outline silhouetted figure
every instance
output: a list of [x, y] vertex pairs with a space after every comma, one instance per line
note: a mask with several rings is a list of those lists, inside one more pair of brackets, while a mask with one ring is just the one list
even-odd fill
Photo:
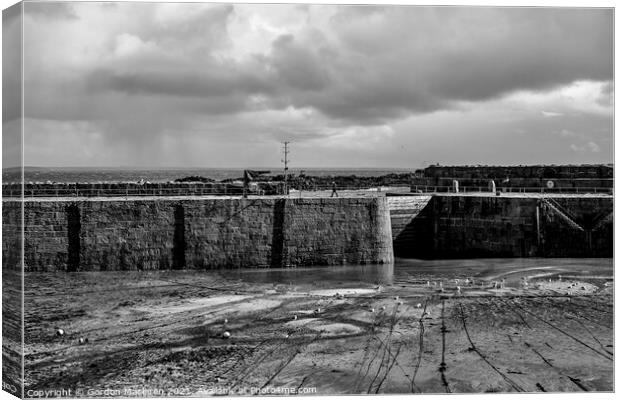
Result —
[[332, 182], [332, 192], [330, 197], [338, 197], [336, 181]]

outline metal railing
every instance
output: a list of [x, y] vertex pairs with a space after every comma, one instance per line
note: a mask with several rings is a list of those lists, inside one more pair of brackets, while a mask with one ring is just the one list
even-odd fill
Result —
[[[85, 184], [38, 184], [21, 186], [12, 184], [3, 185], [2, 194], [3, 198], [25, 198], [54, 197], [112, 197], [195, 196], [244, 196], [244, 189], [241, 185], [220, 183], [210, 184], [153, 184], [141, 185], [128, 183], [128, 184], [93, 185]], [[459, 186], [458, 192], [452, 186], [444, 185], [437, 186], [429, 185], [409, 185], [397, 184], [386, 186], [358, 185], [339, 185], [335, 187], [336, 193], [345, 192], [371, 192], [381, 196], [388, 192], [429, 193], [489, 193], [489, 186]], [[613, 194], [613, 187], [506, 187], [498, 186], [496, 190], [502, 193], [590, 194]], [[299, 188], [290, 187], [287, 196], [292, 197], [301, 197], [312, 194], [329, 196], [334, 189], [332, 185], [305, 185]], [[270, 187], [252, 186], [246, 194], [250, 196], [285, 196], [282, 186], [275, 185]]]
[[[566, 177], [561, 177], [557, 178], [553, 177], [523, 176], [514, 176], [509, 178], [511, 182], [527, 181], [535, 181], [546, 182], [550, 180], [553, 181], [568, 182], [593, 180], [600, 181], [613, 181], [614, 178], [609, 176], [588, 176]], [[416, 179], [434, 179], [451, 182], [455, 180], [460, 181], [487, 181], [493, 180], [497, 183], [502, 181], [505, 177], [484, 177], [462, 176], [458, 177], [434, 176], [423, 176]]]
[[[163, 197], [184, 196], [228, 196], [241, 197], [245, 194], [249, 196], [284, 196], [283, 187], [278, 187], [273, 190], [266, 190], [259, 187], [250, 190], [245, 193], [242, 186], [221, 184], [211, 185], [206, 185], [150, 186], [142, 186], [133, 184], [121, 185], [111, 185], [114, 187], [93, 187], [83, 184], [68, 184], [66, 185], [37, 185], [33, 186], [25, 185], [23, 189], [18, 185], [3, 186], [2, 194], [3, 198], [22, 198], [30, 198], [57, 197], [61, 198], [108, 197], [150, 197], [159, 196]], [[357, 191], [362, 192], [370, 192], [383, 195], [388, 191], [409, 192], [411, 186], [380, 186], [358, 185], [341, 185], [335, 187], [336, 193]], [[288, 197], [300, 197], [313, 193], [330, 195], [334, 188], [330, 185], [314, 185], [299, 189], [295, 188], [289, 188]]]
[[[552, 188], [542, 187], [502, 187], [500, 186], [495, 189], [502, 193], [549, 193], [554, 194], [558, 193], [571, 194], [586, 194], [590, 193], [599, 194], [613, 194], [613, 187], [556, 187]], [[488, 186], [459, 186], [458, 192], [456, 192], [453, 186], [412, 185], [410, 190], [414, 193], [491, 193]]]

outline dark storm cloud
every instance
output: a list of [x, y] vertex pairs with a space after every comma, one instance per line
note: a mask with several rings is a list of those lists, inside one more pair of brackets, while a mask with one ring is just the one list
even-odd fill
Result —
[[134, 95], [147, 94], [186, 97], [221, 97], [234, 96], [239, 93], [248, 94], [268, 91], [269, 87], [263, 80], [252, 71], [235, 69], [232, 65], [230, 69], [212, 68], [209, 73], [191, 68], [169, 70], [153, 67], [132, 71], [116, 71], [102, 70], [94, 71], [89, 77], [90, 88], [95, 89], [116, 91]]
[[2, 18], [3, 29], [2, 46], [2, 67], [3, 71], [2, 100], [3, 123], [19, 118], [21, 115], [21, 80], [22, 76], [21, 72], [22, 68], [21, 59], [21, 5], [17, 4], [3, 11]]
[[600, 95], [596, 100], [597, 104], [604, 107], [611, 107], [613, 103], [614, 86], [613, 82], [609, 81], [603, 87], [601, 91]]
[[39, 1], [41, 2], [24, 2], [25, 11], [31, 16], [38, 19], [53, 19], [77, 18], [72, 5], [68, 2]]
[[[346, 8], [334, 17], [332, 26], [340, 42], [342, 52], [350, 51], [349, 63], [340, 64], [340, 83], [322, 99], [316, 98], [313, 103], [318, 108], [336, 117], [360, 118], [359, 112], [366, 110], [372, 115], [390, 117], [404, 113], [426, 112], [449, 107], [455, 101], [475, 101], [484, 100], [520, 90], [544, 90], [577, 80], [606, 80], [612, 78], [612, 15], [609, 10], [557, 9], [432, 9], [412, 7], [370, 8]], [[356, 85], [352, 87], [346, 83], [354, 81]]]
[[21, 56], [21, 4], [17, 4], [3, 11], [2, 18], [3, 35], [2, 40], [2, 115], [2, 147], [3, 151], [2, 164], [3, 168], [18, 166], [22, 164], [22, 152], [21, 107], [22, 103], [21, 88], [22, 79]]
[[277, 74], [286, 84], [292, 88], [304, 91], [319, 91], [324, 89], [328, 86], [330, 79], [327, 71], [324, 67], [327, 61], [325, 55], [321, 55], [321, 49], [315, 52], [315, 47], [296, 41], [293, 35], [288, 34], [278, 37], [273, 43], [273, 49], [270, 57], [264, 60], [277, 70]]
[[509, 12], [500, 19], [507, 23], [506, 27], [484, 38], [478, 38], [474, 35], [470, 36], [467, 44], [440, 54], [436, 60], [436, 67], [430, 75], [433, 91], [442, 97], [472, 101], [485, 99], [516, 90], [543, 90], [576, 80], [606, 80], [611, 78], [613, 65], [612, 14], [603, 10], [514, 10], [514, 18], [508, 19]]
[[[228, 32], [229, 21], [236, 9], [231, 5], [221, 5], [194, 13], [182, 20], [163, 23], [154, 19], [140, 20], [140, 12], [134, 14], [141, 22], [124, 30], [146, 47], [134, 54], [118, 57], [102, 64], [92, 71], [84, 71], [90, 89], [109, 90], [134, 95], [213, 97], [264, 95], [270, 107], [312, 107], [334, 118], [366, 121], [370, 123], [453, 107], [456, 101], [480, 101], [518, 90], [543, 90], [578, 80], [610, 80], [612, 75], [612, 14], [610, 10], [578, 9], [511, 9], [395, 7], [341, 7], [331, 18], [327, 26], [307, 28], [303, 35], [283, 34], [274, 39], [268, 52], [254, 54], [249, 60], [241, 61], [214, 56], [214, 52], [227, 48], [237, 39]], [[229, 111], [236, 114], [239, 102], [223, 102], [234, 105]], [[35, 14], [40, 14], [48, 8], [39, 5]], [[60, 12], [51, 7], [48, 16]]]
[[[476, 106], [521, 91], [543, 93], [581, 81], [611, 82], [613, 78], [613, 11], [609, 9], [366, 6], [246, 5], [170, 3], [118, 3], [105, 7], [95, 3], [37, 3], [26, 8], [25, 107], [28, 118], [55, 121], [85, 121], [103, 130], [103, 141], [132, 143], [145, 149], [172, 134], [209, 138], [259, 137], [278, 141], [290, 134], [303, 141], [334, 136], [354, 143], [356, 133], [370, 137], [376, 132], [391, 133], [385, 126], [413, 117]], [[609, 83], [595, 101], [602, 107], [611, 106], [614, 87]]]

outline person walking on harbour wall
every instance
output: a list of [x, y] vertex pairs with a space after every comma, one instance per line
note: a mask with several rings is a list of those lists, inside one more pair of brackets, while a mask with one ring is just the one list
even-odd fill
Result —
[[332, 183], [332, 192], [330, 197], [338, 197], [337, 188], [336, 182], [334, 180]]

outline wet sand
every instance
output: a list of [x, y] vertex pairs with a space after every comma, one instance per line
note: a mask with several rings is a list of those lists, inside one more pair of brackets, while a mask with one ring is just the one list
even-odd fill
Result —
[[[351, 279], [353, 269], [328, 269], [202, 272], [26, 274], [26, 391], [68, 389], [78, 396], [120, 396], [135, 395], [148, 397], [223, 394], [294, 394], [544, 392], [613, 391], [613, 285], [611, 260], [533, 261], [454, 261], [444, 262], [402, 261], [395, 266], [359, 266], [359, 280]], [[63, 329], [66, 335], [56, 336], [57, 328]]]

